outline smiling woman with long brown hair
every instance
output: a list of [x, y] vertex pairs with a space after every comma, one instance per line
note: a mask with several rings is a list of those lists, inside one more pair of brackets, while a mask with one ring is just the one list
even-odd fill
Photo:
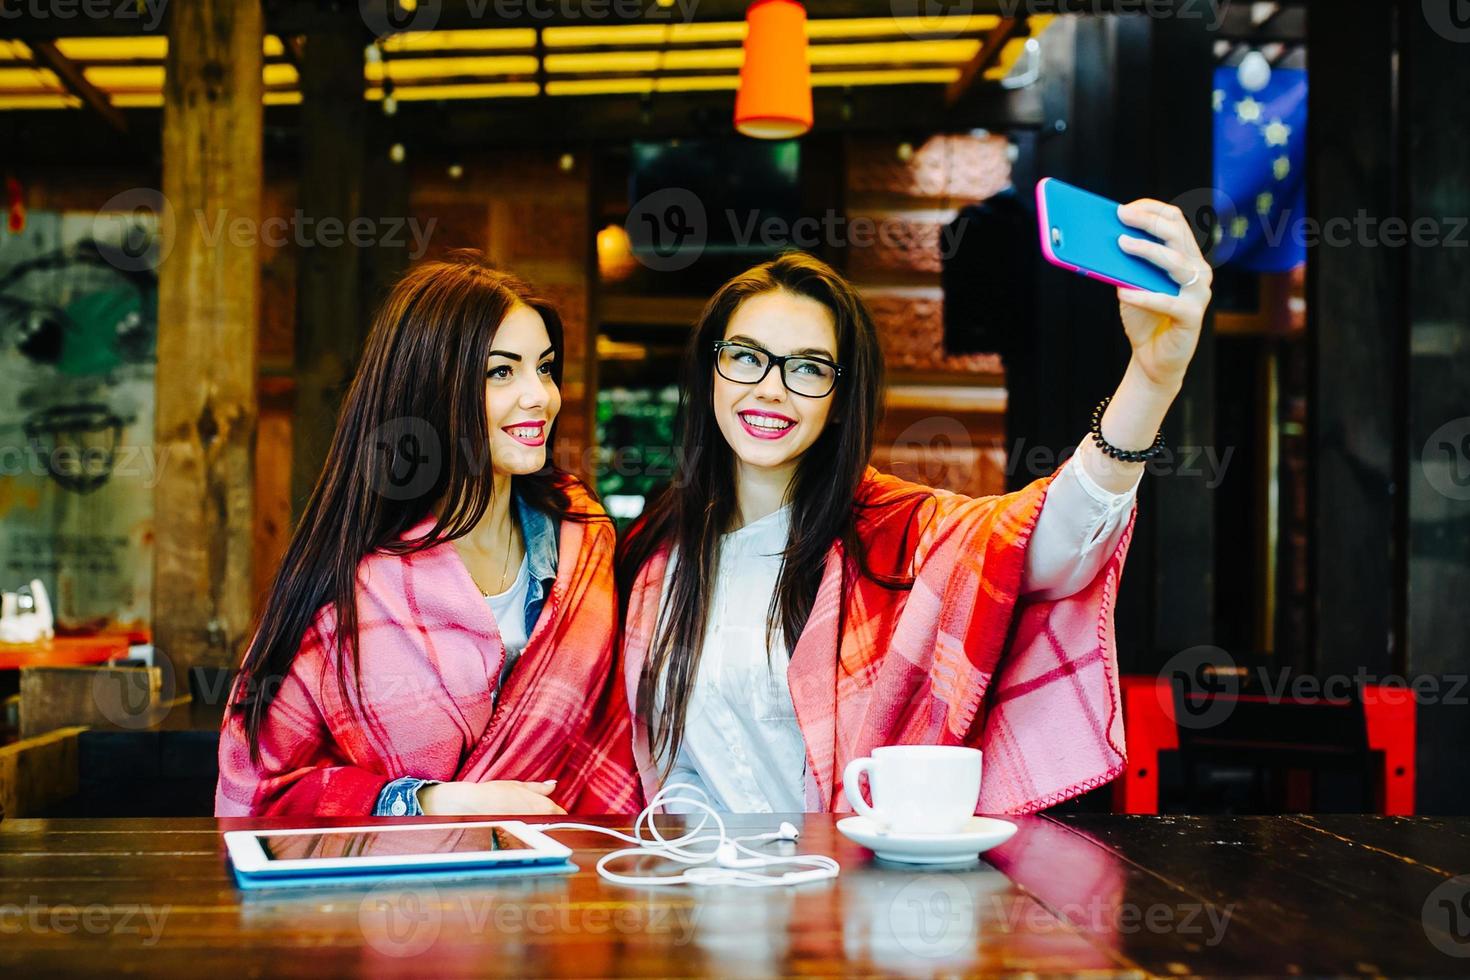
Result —
[[1097, 409], [1090, 437], [1058, 471], [1011, 495], [971, 498], [883, 475], [869, 465], [884, 397], [882, 354], [872, 319], [855, 287], [819, 260], [795, 252], [756, 267], [726, 283], [708, 303], [690, 341], [679, 412], [683, 471], [624, 541], [618, 564], [624, 616], [624, 669], [645, 796], [672, 782], [693, 786], [721, 811], [756, 812], [848, 810], [842, 779], [847, 764], [878, 746], [900, 744], [967, 745], [987, 752], [980, 812], [1032, 811], [1093, 788], [1122, 772], [1124, 753], [1112, 611], [1144, 460], [1158, 454], [1157, 431], [1183, 380], [1210, 297], [1210, 272], [1179, 209], [1148, 199], [1120, 206], [1119, 219], [1163, 239], [1165, 245], [1123, 235], [1121, 246], [1163, 267], [1182, 287], [1178, 296], [1119, 288], [1119, 310], [1133, 356], [1113, 397]]
[[322, 470], [279, 568], [231, 700], [222, 731], [216, 811], [220, 815], [613, 812], [637, 811], [639, 793], [631, 767], [628, 710], [614, 671], [613, 527], [586, 487], [551, 464], [551, 438], [560, 403], [562, 328], [557, 312], [519, 279], [491, 268], [474, 252], [416, 266], [396, 285], [376, 315]]

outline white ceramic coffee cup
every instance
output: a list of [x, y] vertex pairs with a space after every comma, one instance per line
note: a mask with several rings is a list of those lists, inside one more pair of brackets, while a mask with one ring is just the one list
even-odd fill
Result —
[[[982, 767], [982, 751], [958, 746], [899, 745], [874, 748], [871, 757], [853, 758], [844, 771], [844, 791], [855, 811], [884, 827], [891, 834], [945, 834], [959, 832], [974, 813], [978, 802]], [[872, 804], [863, 798], [859, 782], [863, 772], [867, 772]]]

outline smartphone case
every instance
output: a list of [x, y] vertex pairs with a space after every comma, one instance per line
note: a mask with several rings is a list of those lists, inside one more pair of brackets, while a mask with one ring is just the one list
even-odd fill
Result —
[[1177, 296], [1181, 288], [1168, 273], [1150, 261], [1123, 251], [1116, 241], [1121, 234], [1158, 242], [1156, 237], [1122, 222], [1116, 214], [1117, 202], [1053, 178], [1044, 178], [1036, 184], [1036, 201], [1041, 250], [1047, 262], [1115, 286], [1139, 289]]

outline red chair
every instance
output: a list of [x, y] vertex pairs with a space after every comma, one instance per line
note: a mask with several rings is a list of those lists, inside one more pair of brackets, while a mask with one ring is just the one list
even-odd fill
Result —
[[[1253, 750], [1276, 765], [1289, 765], [1307, 776], [1288, 782], [1287, 808], [1305, 811], [1309, 806], [1311, 770], [1314, 758], [1326, 762], [1352, 758], [1358, 749], [1351, 745], [1333, 747], [1319, 741], [1292, 740], [1291, 729], [1313, 721], [1313, 711], [1323, 730], [1341, 724], [1346, 714], [1360, 712], [1361, 755], [1373, 768], [1372, 810], [1385, 815], [1412, 815], [1415, 811], [1415, 746], [1416, 704], [1413, 691], [1399, 686], [1364, 685], [1350, 697], [1293, 698], [1251, 693], [1214, 692], [1207, 695], [1221, 716], [1234, 719], [1234, 724], [1213, 724], [1204, 729], [1186, 722], [1182, 741], [1180, 724], [1181, 696], [1194, 699], [1183, 710], [1200, 709], [1205, 695], [1180, 691], [1173, 678], [1150, 675], [1125, 675], [1121, 680], [1128, 763], [1124, 773], [1113, 784], [1115, 813], [1146, 814], [1159, 813], [1159, 764], [1162, 751], [1185, 752], [1188, 775], [1196, 762], [1229, 752], [1238, 757]], [[1280, 718], [1282, 726], [1271, 725], [1272, 718]]]

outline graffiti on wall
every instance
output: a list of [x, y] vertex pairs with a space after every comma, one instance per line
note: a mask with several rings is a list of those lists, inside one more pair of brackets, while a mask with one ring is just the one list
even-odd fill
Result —
[[153, 552], [152, 497], [162, 466], [153, 442], [157, 317], [156, 230], [149, 216], [30, 212], [20, 232], [0, 233], [0, 588], [12, 588], [39, 577], [52, 595], [59, 629], [138, 628], [148, 623]]

